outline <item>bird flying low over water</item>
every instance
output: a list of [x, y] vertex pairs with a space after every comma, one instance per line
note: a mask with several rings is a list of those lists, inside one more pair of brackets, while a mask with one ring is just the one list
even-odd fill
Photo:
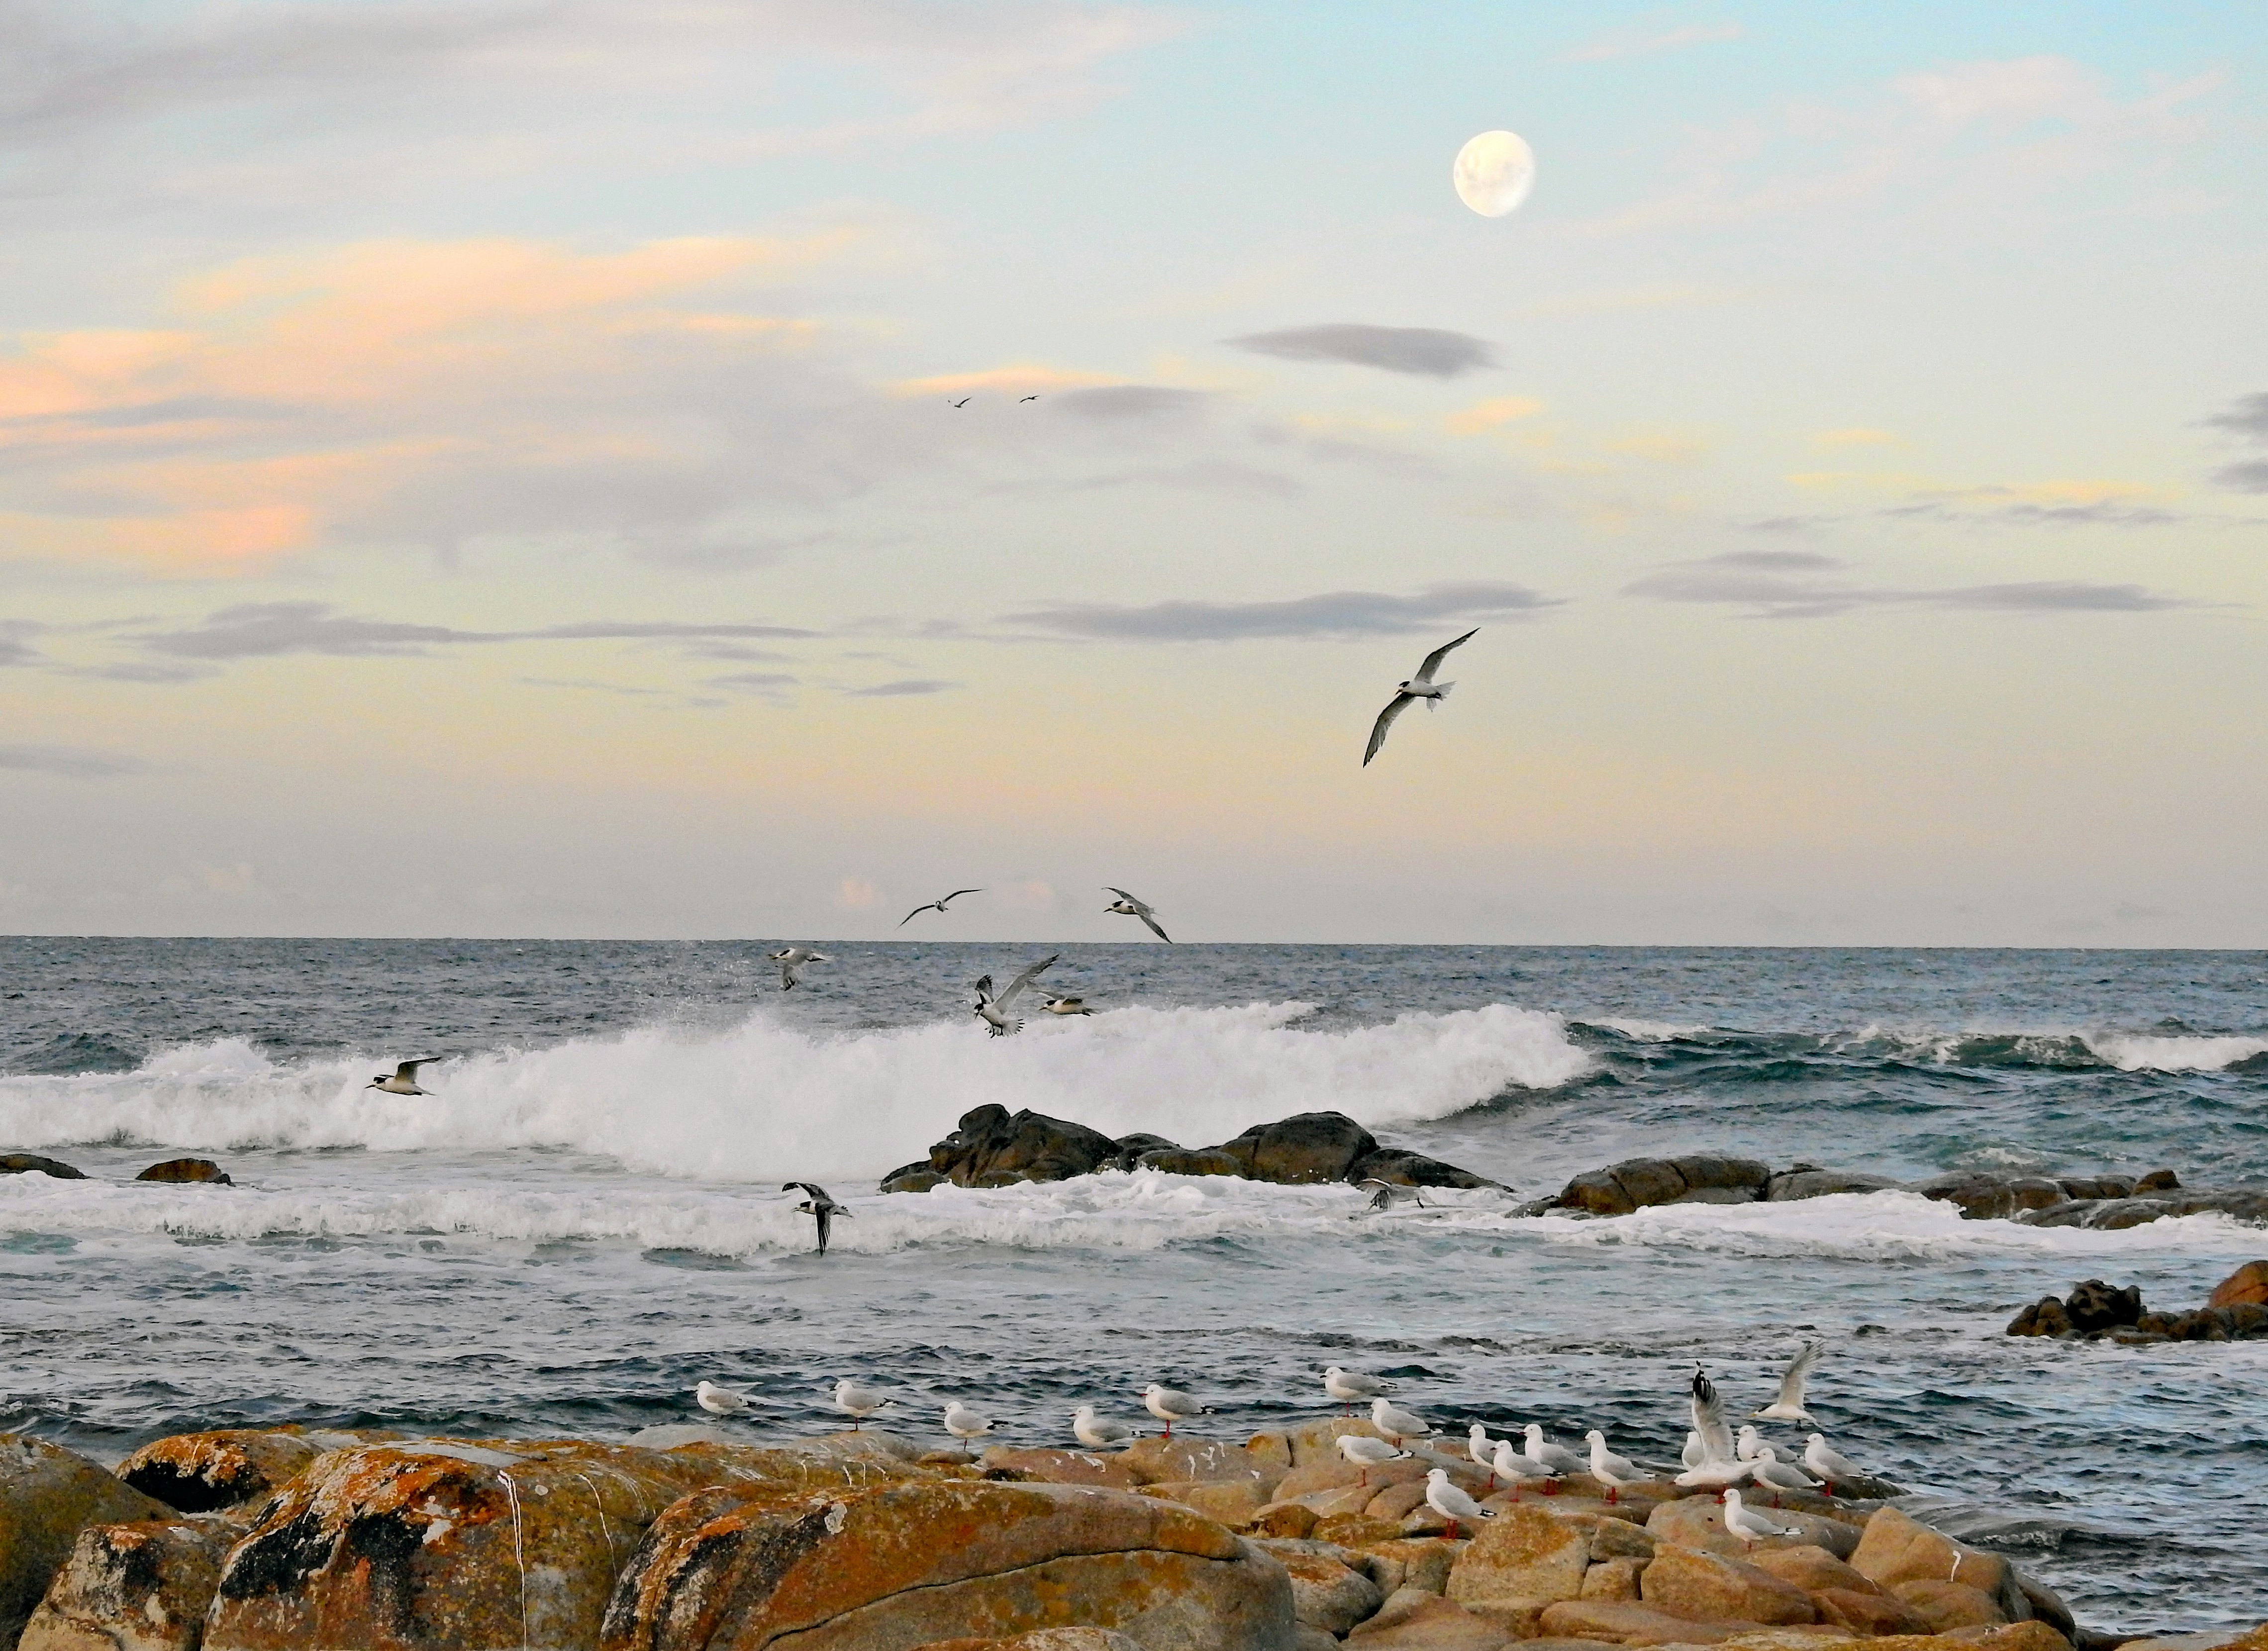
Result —
[[942, 913], [946, 912], [949, 903], [963, 895], [983, 891], [979, 888], [964, 888], [956, 890], [932, 902], [919, 905], [908, 913], [898, 926], [903, 926], [913, 916], [932, 910]]
[[1812, 1423], [1817, 1420], [1805, 1410], [1804, 1397], [1808, 1376], [1822, 1357], [1822, 1344], [1815, 1340], [1806, 1342], [1784, 1374], [1774, 1402], [1752, 1414], [1767, 1419]]
[[1091, 1015], [1094, 1012], [1084, 1005], [1083, 998], [1058, 996], [1039, 991], [1042, 1008], [1048, 1013], [1064, 1016]]
[[1006, 1013], [1012, 1003], [1038, 976], [1058, 960], [1059, 953], [1035, 963], [1020, 974], [996, 999], [992, 992], [992, 981], [989, 973], [974, 983], [977, 999], [971, 1013], [986, 1021], [992, 1036], [1004, 1036], [1020, 1029], [1023, 1022]]
[[814, 1218], [817, 1235], [817, 1253], [823, 1256], [827, 1252], [832, 1220], [837, 1217], [848, 1218], [854, 1212], [832, 1199], [823, 1188], [807, 1182], [792, 1182], [783, 1184], [782, 1190], [801, 1190], [809, 1196], [795, 1206], [797, 1212], [813, 1214]]
[[809, 948], [792, 947], [767, 954], [767, 959], [779, 966], [783, 991], [792, 990], [799, 984], [804, 967], [814, 962], [833, 961], [825, 954]]
[[1477, 633], [1477, 627], [1428, 654], [1414, 676], [1397, 684], [1397, 693], [1380, 714], [1374, 725], [1362, 762], [1366, 767], [1382, 747], [1392, 726], [1410, 704], [1423, 698], [1431, 711], [1455, 684], [1434, 682], [1435, 674], [1447, 655]]
[[416, 1080], [417, 1070], [424, 1065], [431, 1064], [446, 1058], [421, 1058], [400, 1062], [393, 1073], [375, 1075], [367, 1086], [391, 1094], [410, 1095], [425, 1095], [431, 1093], [419, 1087]]
[[1156, 919], [1155, 909], [1124, 889], [1105, 885], [1107, 891], [1118, 895], [1121, 899], [1103, 908], [1107, 913], [1135, 916], [1162, 940], [1169, 944], [1173, 942]]

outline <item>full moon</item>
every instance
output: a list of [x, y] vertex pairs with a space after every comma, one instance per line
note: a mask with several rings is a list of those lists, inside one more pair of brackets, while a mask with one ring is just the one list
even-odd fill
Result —
[[1535, 155], [1528, 143], [1513, 132], [1495, 129], [1475, 136], [1459, 151], [1453, 168], [1453, 181], [1458, 196], [1469, 209], [1484, 217], [1496, 217], [1506, 215], [1521, 205], [1532, 190], [1535, 176]]

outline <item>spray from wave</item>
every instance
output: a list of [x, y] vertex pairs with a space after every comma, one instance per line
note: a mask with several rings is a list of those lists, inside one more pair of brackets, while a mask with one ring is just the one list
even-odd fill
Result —
[[34, 1148], [104, 1141], [208, 1151], [359, 1147], [399, 1151], [559, 1147], [607, 1154], [640, 1169], [731, 1181], [878, 1175], [922, 1153], [966, 1111], [986, 1102], [1069, 1117], [1117, 1136], [1143, 1130], [1199, 1146], [1293, 1112], [1336, 1109], [1373, 1128], [1445, 1117], [1513, 1090], [1556, 1088], [1594, 1069], [1558, 1017], [1499, 1005], [1333, 1032], [1300, 1029], [1311, 1005], [1277, 1002], [1228, 1008], [1124, 1009], [1070, 1025], [1035, 1024], [1020, 1037], [993, 1041], [977, 1025], [944, 1022], [837, 1036], [814, 1036], [762, 1011], [721, 1032], [655, 1025], [534, 1050], [495, 1050], [426, 1070], [433, 1095], [397, 1097], [364, 1087], [392, 1059], [361, 1056], [280, 1065], [240, 1039], [167, 1050], [130, 1073], [0, 1079], [0, 1137]]

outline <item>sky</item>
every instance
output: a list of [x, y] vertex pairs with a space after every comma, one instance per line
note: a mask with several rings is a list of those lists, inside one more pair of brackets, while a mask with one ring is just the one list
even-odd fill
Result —
[[[0, 0], [0, 932], [887, 938], [917, 901], [983, 888], [906, 936], [1134, 940], [1104, 885], [1141, 894], [1180, 941], [2268, 947], [2268, 13], [2245, 4], [1136, 4], [982, 0]], [[1462, 144], [1501, 128], [1534, 146], [1534, 194], [1501, 218], [1467, 210], [1449, 181]], [[1442, 673], [1459, 686], [1360, 764], [1373, 717], [1431, 648], [1477, 626]]]

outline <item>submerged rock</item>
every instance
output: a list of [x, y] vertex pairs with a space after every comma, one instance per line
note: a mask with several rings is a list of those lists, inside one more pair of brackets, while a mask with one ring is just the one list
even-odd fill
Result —
[[1423, 1154], [1401, 1149], [1382, 1148], [1356, 1161], [1344, 1177], [1350, 1181], [1379, 1180], [1403, 1186], [1469, 1190], [1503, 1189], [1501, 1183]]
[[754, 1651], [790, 1640], [801, 1651], [895, 1651], [960, 1638], [1004, 1638], [1039, 1629], [1078, 1626], [1118, 1630], [1146, 1647], [1189, 1651], [1289, 1651], [1296, 1644], [1292, 1584], [1281, 1563], [1258, 1548], [1172, 1502], [1093, 1486], [934, 1481], [771, 1497], [725, 1487], [699, 1491], [672, 1506], [658, 1519], [622, 1575], [605, 1615], [601, 1651]]
[[180, 1518], [171, 1520], [93, 1525], [80, 1531], [71, 1552], [26, 1624], [18, 1651], [197, 1651], [226, 1554], [248, 1527], [224, 1518]]
[[1116, 1160], [1119, 1147], [1113, 1139], [1086, 1126], [1024, 1110], [1012, 1115], [998, 1104], [987, 1104], [963, 1114], [954, 1132], [932, 1148], [928, 1168], [957, 1185], [983, 1187], [1058, 1180], [1094, 1172]]
[[90, 1525], [167, 1520], [173, 1510], [128, 1485], [96, 1463], [45, 1440], [25, 1434], [0, 1435], [0, 1647], [13, 1647], [26, 1621], [73, 1551], [79, 1532]]
[[233, 1185], [232, 1180], [212, 1161], [192, 1156], [166, 1161], [151, 1166], [138, 1174], [134, 1179], [142, 1182]]
[[0, 1153], [0, 1174], [40, 1173], [57, 1179], [86, 1179], [85, 1173], [64, 1162], [33, 1153]]
[[1328, 1111], [1301, 1114], [1248, 1129], [1215, 1149], [1240, 1159], [1248, 1177], [1285, 1184], [1316, 1183], [1347, 1180], [1356, 1163], [1379, 1151], [1377, 1141], [1366, 1130], [1342, 1113]]
[[1764, 1198], [1772, 1177], [1769, 1167], [1761, 1161], [1710, 1154], [1697, 1154], [1677, 1159], [1634, 1159], [1575, 1176], [1555, 1200], [1557, 1207], [1605, 1216], [1619, 1215], [1661, 1204], [1698, 1202], [1749, 1202]]

